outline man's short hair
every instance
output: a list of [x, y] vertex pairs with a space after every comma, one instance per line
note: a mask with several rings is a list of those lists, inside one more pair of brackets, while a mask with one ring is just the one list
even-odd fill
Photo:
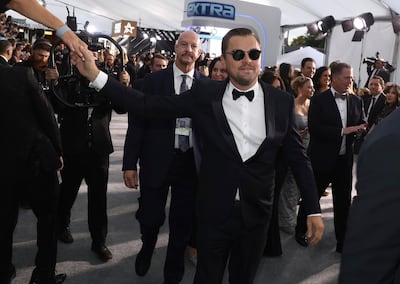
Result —
[[12, 48], [12, 45], [10, 41], [6, 39], [4, 40], [0, 40], [0, 54], [2, 54], [6, 52], [8, 48], [9, 49], [11, 46]]
[[306, 57], [302, 59], [301, 63], [301, 67], [304, 68], [306, 63], [308, 62], [312, 62], [316, 63], [314, 59], [310, 57]]
[[157, 59], [165, 60], [168, 65], [168, 59], [164, 56], [162, 54], [156, 53], [156, 55], [155, 53], [151, 59], [151, 65], [153, 65], [156, 58]]
[[223, 55], [226, 53], [230, 39], [235, 36], [243, 36], [241, 37], [248, 36], [254, 36], [258, 43], [260, 44], [260, 41], [257, 35], [251, 30], [247, 28], [236, 28], [231, 30], [223, 37], [222, 41], [221, 50]]
[[384, 79], [380, 76], [375, 75], [371, 78], [370, 83], [372, 79], [375, 79], [379, 81], [379, 83], [383, 88], [385, 85], [385, 83]]
[[343, 62], [338, 62], [340, 63], [334, 64], [331, 68], [331, 76], [341, 73], [343, 69], [352, 69], [351, 65], [348, 64]]
[[49, 40], [43, 39], [40, 39], [36, 40], [32, 47], [33, 50], [41, 49], [40, 50], [50, 51], [52, 47], [52, 45]]

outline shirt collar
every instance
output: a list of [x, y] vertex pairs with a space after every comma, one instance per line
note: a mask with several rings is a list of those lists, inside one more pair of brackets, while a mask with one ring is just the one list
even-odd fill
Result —
[[187, 75], [187, 76], [192, 79], [194, 78], [194, 74], [195, 70], [193, 69], [191, 70], [187, 73], [183, 73], [176, 65], [176, 63], [174, 63], [173, 66], [173, 70], [174, 76], [180, 78], [182, 74], [183, 75]]

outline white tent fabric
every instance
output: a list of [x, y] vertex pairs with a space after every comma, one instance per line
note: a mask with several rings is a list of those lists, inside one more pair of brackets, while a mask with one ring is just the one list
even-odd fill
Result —
[[[249, 2], [281, 8], [282, 14], [280, 26], [285, 29], [295, 26], [301, 26], [318, 20], [329, 15], [333, 15], [338, 23], [343, 20], [351, 18], [366, 12], [372, 12], [376, 21], [362, 43], [351, 42], [352, 32], [344, 33], [339, 25], [333, 30], [330, 40], [328, 51], [327, 63], [333, 60], [340, 60], [353, 64], [356, 77], [360, 76], [362, 81], [365, 81], [365, 73], [364, 66], [359, 67], [362, 57], [374, 56], [377, 51], [394, 66], [399, 66], [399, 49], [395, 44], [397, 37], [393, 32], [390, 19], [392, 10], [400, 14], [400, 0], [394, 0], [296, 0], [245, 0]], [[63, 20], [67, 15], [66, 5], [68, 6], [71, 14], [74, 8], [78, 23], [78, 28], [82, 29], [85, 22], [87, 21], [96, 26], [98, 32], [109, 34], [111, 33], [112, 22], [123, 19], [137, 21], [139, 26], [171, 30], [180, 30], [185, 28], [180, 25], [185, 11], [184, 0], [148, 0], [144, 1], [118, 0], [113, 1], [105, 0], [46, 0], [47, 8]], [[399, 80], [399, 76], [393, 75], [394, 81]], [[218, 1], [228, 3], [230, 1]], [[397, 62], [391, 62], [393, 58]]]
[[298, 68], [300, 68], [302, 58], [309, 57], [315, 59], [317, 68], [322, 66], [325, 65], [325, 54], [309, 46], [307, 46], [291, 52], [281, 55], [278, 56], [277, 61], [277, 65], [281, 64], [282, 63], [290, 63], [293, 67]]

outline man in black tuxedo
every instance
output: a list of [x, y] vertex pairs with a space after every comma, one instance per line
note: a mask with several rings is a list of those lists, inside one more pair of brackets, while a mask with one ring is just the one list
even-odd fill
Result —
[[[331, 88], [324, 92], [313, 96], [310, 103], [308, 118], [310, 141], [308, 151], [314, 173], [319, 195], [320, 197], [329, 184], [332, 183], [335, 234], [337, 241], [336, 251], [341, 253], [344, 239], [348, 212], [351, 201], [353, 154], [353, 150], [352, 146], [353, 142], [354, 134], [364, 131], [366, 126], [363, 119], [361, 98], [348, 94], [348, 90], [352, 81], [352, 70], [351, 66], [345, 63], [339, 63], [331, 68]], [[296, 241], [303, 246], [308, 246], [304, 236], [307, 230], [306, 223], [306, 215], [304, 211], [305, 207], [302, 202], [299, 209], [296, 230]]]
[[30, 283], [43, 283], [50, 284], [61, 283], [67, 278], [65, 274], [55, 275], [56, 258], [57, 254], [56, 221], [56, 215], [59, 193], [57, 170], [62, 167], [60, 136], [52, 108], [35, 78], [32, 69], [0, 65], [1, 100], [4, 105], [0, 115], [0, 126], [3, 132], [0, 142], [0, 146], [3, 151], [1, 160], [2, 166], [0, 171], [1, 191], [0, 220], [1, 224], [0, 241], [0, 284], [9, 284], [15, 275], [15, 268], [12, 263], [12, 251], [13, 233], [17, 223], [19, 203], [21, 199], [28, 201], [37, 219], [37, 242], [38, 250], [35, 261], [35, 266]]
[[399, 261], [400, 253], [400, 222], [398, 222], [400, 198], [400, 180], [398, 176], [398, 164], [400, 160], [400, 154], [398, 150], [400, 142], [400, 113], [398, 109], [385, 119], [367, 136], [357, 162], [357, 195], [354, 199], [350, 211], [346, 236], [343, 250], [339, 280], [339, 283], [399, 283], [400, 279]]
[[[90, 53], [85, 50], [84, 60], [72, 54], [72, 60], [77, 66], [82, 74], [92, 82], [92, 86], [108, 97], [116, 104], [127, 109], [136, 115], [160, 117], [192, 117], [194, 127], [201, 142], [201, 161], [199, 171], [199, 182], [196, 200], [198, 260], [195, 282], [205, 284], [221, 283], [226, 265], [229, 259], [229, 282], [244, 284], [253, 282], [264, 248], [272, 207], [276, 158], [279, 150], [288, 161], [299, 184], [308, 217], [308, 236], [311, 244], [317, 243], [322, 236], [323, 226], [316, 188], [311, 167], [294, 124], [293, 97], [257, 80], [261, 67], [261, 49], [258, 37], [247, 28], [237, 28], [228, 32], [222, 42], [222, 57], [229, 75], [229, 81], [197, 80], [191, 90], [185, 94], [177, 96], [148, 96], [127, 88], [98, 70]], [[188, 44], [183, 47], [189, 50], [193, 47]]]
[[[197, 180], [194, 155], [192, 129], [190, 123], [183, 128], [175, 118], [165, 119], [134, 119], [134, 113], [129, 115], [129, 124], [125, 142], [123, 165], [125, 184], [131, 188], [137, 188], [137, 165], [139, 161], [140, 171], [140, 191], [139, 206], [136, 216], [140, 224], [143, 245], [136, 259], [136, 273], [141, 276], [145, 275], [149, 268], [159, 229], [163, 225], [165, 218], [165, 208], [169, 189], [171, 189], [171, 197], [169, 219], [169, 239], [167, 253], [164, 268], [164, 283], [179, 283], [182, 279], [184, 271], [184, 254], [190, 238], [193, 225]], [[152, 73], [145, 76], [142, 90], [149, 96], [153, 95], [169, 96], [181, 93], [181, 86], [185, 87], [184, 91], [191, 87], [195, 80], [205, 77], [195, 70], [195, 63], [201, 51], [200, 39], [197, 34], [192, 31], [186, 31], [181, 34], [175, 45], [176, 62], [167, 69], [158, 72], [152, 68]], [[161, 55], [154, 55], [151, 66], [161, 68], [167, 66], [167, 59]], [[187, 149], [181, 149], [179, 142], [180, 136], [177, 131], [188, 131], [184, 137], [189, 142]], [[187, 49], [187, 45], [191, 45], [191, 49]]]
[[368, 86], [370, 93], [362, 96], [364, 107], [364, 112], [368, 122], [368, 127], [371, 127], [376, 121], [377, 116], [380, 114], [385, 105], [386, 98], [383, 90], [385, 83], [382, 77], [378, 76], [373, 76], [370, 81]]
[[6, 39], [2, 39], [1, 41], [0, 39], [0, 65], [9, 65], [9, 61], [12, 57], [13, 48], [11, 43], [10, 41]]

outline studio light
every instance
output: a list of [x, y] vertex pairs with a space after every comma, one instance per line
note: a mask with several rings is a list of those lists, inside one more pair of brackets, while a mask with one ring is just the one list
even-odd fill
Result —
[[370, 27], [374, 24], [374, 18], [372, 14], [373, 13], [368, 12], [360, 15], [351, 19], [349, 19], [342, 21], [341, 25], [344, 32], [346, 32], [350, 31], [354, 29], [356, 30], [353, 36], [352, 41], [360, 41], [363, 39], [364, 35], [365, 32], [369, 31]]
[[330, 15], [316, 22], [311, 23], [307, 25], [307, 29], [309, 34], [311, 35], [315, 35], [322, 34], [324, 35], [328, 33], [335, 25], [336, 24], [335, 19], [334, 17]]
[[372, 14], [373, 13], [367, 12], [369, 13], [365, 13], [359, 16], [354, 18], [353, 23], [354, 27], [356, 30], [365, 31], [369, 29], [372, 24], [373, 26], [374, 22], [374, 18]]

